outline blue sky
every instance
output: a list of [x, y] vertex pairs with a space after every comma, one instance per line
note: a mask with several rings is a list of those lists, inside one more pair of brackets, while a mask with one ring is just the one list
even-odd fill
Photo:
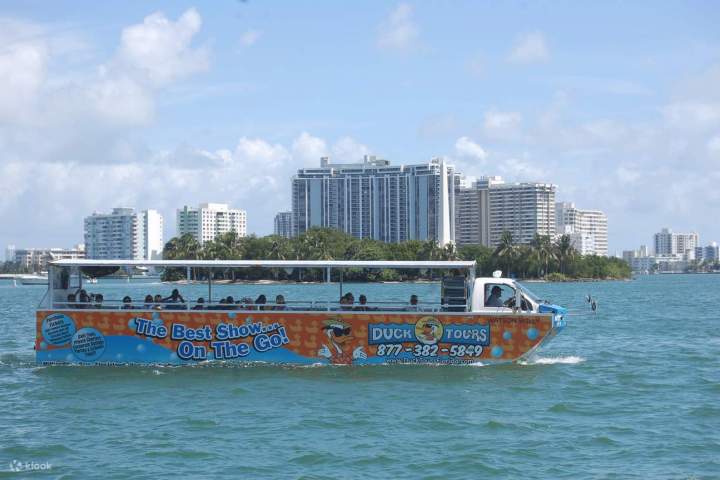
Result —
[[469, 176], [500, 175], [511, 181], [546, 181], [558, 184], [558, 199], [609, 213], [611, 252], [649, 243], [652, 233], [666, 225], [678, 231], [698, 231], [703, 244], [720, 238], [720, 6], [717, 2], [275, 2], [247, 0], [204, 4], [161, 2], [3, 2], [0, 6], [0, 228], [0, 243], [31, 247], [68, 246], [82, 240], [82, 217], [117, 206], [159, 209], [165, 216], [167, 238], [174, 233], [175, 208], [206, 201], [227, 202], [248, 211], [250, 231], [269, 234], [275, 211], [289, 208], [290, 175], [301, 165], [317, 165], [320, 154], [351, 162], [370, 152], [396, 163], [416, 163], [442, 155]]

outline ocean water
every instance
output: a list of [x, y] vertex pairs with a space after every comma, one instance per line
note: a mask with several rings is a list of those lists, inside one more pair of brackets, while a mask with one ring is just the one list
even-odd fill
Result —
[[[533, 359], [519, 366], [401, 366], [293, 368], [261, 366], [157, 367], [37, 367], [34, 363], [34, 310], [46, 288], [0, 285], [0, 478], [176, 478], [295, 478], [318, 479], [353, 478], [495, 478], [700, 479], [720, 477], [720, 275], [674, 275], [645, 277], [629, 282], [530, 284], [532, 291], [572, 310], [567, 328]], [[386, 299], [394, 290], [401, 299], [418, 292], [425, 299], [437, 294], [437, 284], [397, 285], [345, 286], [346, 290]], [[89, 289], [113, 297], [170, 292], [170, 285], [116, 283], [93, 284]], [[215, 286], [215, 292], [237, 296], [282, 293], [288, 298], [304, 296], [299, 286]], [[313, 295], [337, 296], [337, 285], [313, 285]], [[207, 294], [201, 286], [182, 286], [188, 297]], [[593, 315], [583, 297], [589, 293], [598, 300], [598, 312]]]

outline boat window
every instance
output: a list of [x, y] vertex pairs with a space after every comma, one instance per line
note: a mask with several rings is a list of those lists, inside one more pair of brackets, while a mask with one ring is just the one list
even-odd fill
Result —
[[515, 289], [505, 284], [498, 284], [490, 283], [485, 285], [485, 307], [509, 307], [510, 302], [514, 301]]
[[528, 298], [534, 302], [534, 303], [539, 304], [543, 303], [543, 302], [538, 295], [537, 295], [524, 285], [520, 284], [517, 284], [524, 296]]

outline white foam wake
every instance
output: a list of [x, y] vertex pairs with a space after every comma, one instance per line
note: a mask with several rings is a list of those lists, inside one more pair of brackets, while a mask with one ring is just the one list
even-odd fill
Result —
[[584, 362], [585, 358], [577, 356], [568, 356], [562, 357], [537, 357], [529, 359], [524, 362], [520, 362], [520, 364], [525, 365], [542, 365], [565, 364], [576, 364]]

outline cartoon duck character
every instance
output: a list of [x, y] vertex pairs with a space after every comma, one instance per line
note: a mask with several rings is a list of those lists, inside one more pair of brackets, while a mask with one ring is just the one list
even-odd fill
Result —
[[423, 343], [429, 344], [433, 344], [437, 342], [437, 339], [435, 333], [435, 326], [432, 322], [428, 321], [423, 324], [422, 330], [422, 337]]
[[351, 344], [355, 338], [352, 332], [352, 327], [348, 324], [339, 319], [331, 319], [324, 322], [323, 330], [327, 336], [328, 341], [323, 344], [322, 348], [318, 351], [318, 355], [329, 359], [332, 364], [348, 365], [353, 363], [353, 360], [362, 359], [366, 359], [367, 355], [361, 345], [350, 352]]

